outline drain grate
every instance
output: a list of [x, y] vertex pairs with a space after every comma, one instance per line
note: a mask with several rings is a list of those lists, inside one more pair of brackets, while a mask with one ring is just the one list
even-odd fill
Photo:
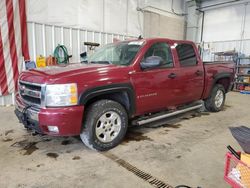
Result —
[[102, 154], [108, 158], [115, 162], [121, 166], [134, 174], [140, 178], [146, 181], [150, 184], [157, 188], [173, 188], [172, 186], [154, 177], [150, 174], [143, 171], [139, 169], [122, 159], [121, 159], [115, 155], [109, 152], [103, 152]]

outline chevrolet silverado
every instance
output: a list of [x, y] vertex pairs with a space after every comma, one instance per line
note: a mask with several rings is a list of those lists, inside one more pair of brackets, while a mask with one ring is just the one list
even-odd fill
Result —
[[100, 48], [90, 55], [86, 63], [74, 63], [63, 66], [53, 66], [34, 69], [22, 72], [18, 81], [18, 90], [15, 96], [15, 113], [24, 126], [41, 134], [56, 136], [66, 136], [79, 135], [84, 143], [89, 147], [101, 151], [110, 149], [118, 145], [123, 139], [126, 133], [128, 125], [133, 124], [141, 125], [184, 112], [198, 109], [202, 106], [201, 101], [203, 100], [207, 111], [218, 112], [223, 108], [226, 93], [230, 90], [234, 76], [234, 62], [202, 62], [201, 58], [195, 44], [190, 41], [183, 41], [160, 38], [146, 39], [124, 41], [113, 43]]

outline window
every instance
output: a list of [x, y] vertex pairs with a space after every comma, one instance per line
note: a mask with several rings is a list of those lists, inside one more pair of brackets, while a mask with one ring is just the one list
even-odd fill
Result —
[[195, 52], [193, 46], [190, 44], [179, 44], [176, 46], [176, 50], [178, 55], [179, 61], [181, 66], [193, 66], [197, 64], [197, 60]]
[[99, 63], [103, 64], [103, 63], [107, 64], [124, 65], [130, 65], [137, 53], [143, 44], [143, 41], [124, 41], [126, 42], [122, 42], [111, 44], [105, 45], [104, 47], [100, 48], [88, 58], [88, 62], [93, 63]]
[[173, 67], [173, 61], [171, 52], [170, 48], [167, 43], [163, 42], [159, 42], [154, 44], [153, 44], [144, 55], [144, 59], [151, 56], [157, 56], [161, 57], [163, 61], [162, 62], [160, 66], [161, 67]]

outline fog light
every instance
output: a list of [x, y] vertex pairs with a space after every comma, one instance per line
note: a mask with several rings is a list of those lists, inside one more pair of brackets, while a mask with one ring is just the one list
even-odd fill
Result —
[[50, 132], [59, 133], [59, 130], [57, 126], [48, 126], [48, 129]]

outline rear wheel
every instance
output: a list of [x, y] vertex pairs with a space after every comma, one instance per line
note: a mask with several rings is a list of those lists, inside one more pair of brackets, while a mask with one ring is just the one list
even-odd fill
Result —
[[86, 117], [84, 123], [84, 128], [80, 136], [84, 144], [90, 148], [102, 151], [108, 150], [116, 146], [121, 142], [125, 135], [127, 130], [128, 122], [127, 112], [126, 111], [121, 104], [111, 100], [101, 100], [96, 102], [89, 106], [87, 110]]
[[219, 84], [216, 84], [212, 90], [211, 95], [210, 93], [209, 99], [208, 97], [205, 101], [205, 106], [208, 111], [217, 112], [221, 110], [222, 110], [223, 106], [224, 106], [226, 94], [225, 96], [225, 90], [223, 86]]

